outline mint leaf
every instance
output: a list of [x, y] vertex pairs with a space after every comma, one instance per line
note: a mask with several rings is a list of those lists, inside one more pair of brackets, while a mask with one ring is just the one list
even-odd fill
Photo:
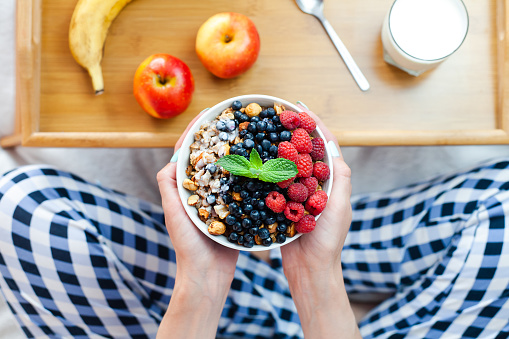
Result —
[[256, 169], [261, 169], [263, 165], [263, 162], [259, 154], [256, 149], [253, 148], [251, 151], [250, 156], [250, 160], [251, 166], [255, 168]]
[[272, 182], [276, 183], [292, 178], [297, 175], [298, 171], [297, 166], [294, 162], [283, 158], [279, 158], [270, 160], [263, 164], [261, 171], [258, 178], [263, 181], [268, 182]]
[[250, 171], [251, 167], [250, 163], [245, 157], [238, 155], [226, 155], [219, 159], [215, 164], [222, 167], [234, 175], [244, 176], [252, 178], [258, 177]]

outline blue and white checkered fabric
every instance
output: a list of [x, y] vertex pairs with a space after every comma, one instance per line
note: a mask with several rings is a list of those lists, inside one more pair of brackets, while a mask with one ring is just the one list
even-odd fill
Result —
[[[176, 272], [175, 255], [163, 222], [164, 218], [160, 207], [88, 182], [72, 174], [47, 166], [26, 166], [7, 173], [0, 180], [0, 288], [27, 337], [122, 338], [154, 338], [171, 296]], [[359, 324], [364, 338], [507, 338], [509, 334], [509, 235], [506, 229], [509, 212], [509, 161], [500, 161], [463, 173], [381, 194], [353, 198], [353, 222], [342, 254], [345, 283], [350, 293], [381, 292], [393, 295], [377, 307]], [[298, 316], [282, 270], [280, 252], [274, 249], [270, 265], [246, 253], [241, 253], [232, 287], [219, 323], [218, 336], [226, 338], [303, 338]]]

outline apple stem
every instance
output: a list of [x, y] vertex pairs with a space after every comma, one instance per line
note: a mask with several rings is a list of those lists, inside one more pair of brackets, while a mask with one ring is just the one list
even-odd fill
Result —
[[233, 39], [227, 34], [225, 36], [225, 42], [228, 43]]
[[160, 78], [162, 77], [158, 74], [157, 73], [157, 77], [160, 84], [165, 85], [166, 83], [166, 79]]

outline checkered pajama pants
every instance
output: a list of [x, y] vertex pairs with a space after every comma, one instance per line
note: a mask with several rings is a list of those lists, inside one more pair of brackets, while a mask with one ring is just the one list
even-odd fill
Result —
[[[0, 180], [0, 288], [17, 320], [28, 337], [123, 338], [153, 338], [171, 297], [176, 271], [175, 254], [163, 223], [163, 215], [160, 207], [86, 181], [72, 174], [47, 166], [26, 166], [7, 173]], [[353, 197], [353, 220], [343, 253], [343, 270], [347, 290], [351, 293], [384, 292], [393, 295], [369, 313], [359, 325], [364, 338], [507, 338], [509, 334], [509, 234], [507, 230], [509, 211], [509, 161], [498, 161], [463, 173], [439, 178], [386, 193]], [[218, 338], [303, 338], [298, 317], [282, 270], [280, 252], [273, 249], [270, 265], [247, 253], [241, 253], [232, 287], [219, 323]]]

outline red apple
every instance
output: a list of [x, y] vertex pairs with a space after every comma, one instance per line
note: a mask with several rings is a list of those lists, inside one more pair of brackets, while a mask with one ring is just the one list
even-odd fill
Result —
[[212, 73], [220, 78], [233, 78], [247, 71], [256, 62], [260, 48], [260, 41], [258, 32], [254, 24], [247, 16], [237, 13], [227, 12], [229, 13], [219, 13], [209, 18], [200, 28], [197, 34], [196, 43], [196, 52], [203, 65]]
[[136, 99], [140, 105], [146, 112], [155, 117], [165, 119], [173, 117], [185, 111], [190, 104], [194, 90], [194, 79], [188, 66], [181, 60], [173, 56], [166, 54], [153, 54], [142, 62], [135, 73], [133, 85], [133, 92]]

